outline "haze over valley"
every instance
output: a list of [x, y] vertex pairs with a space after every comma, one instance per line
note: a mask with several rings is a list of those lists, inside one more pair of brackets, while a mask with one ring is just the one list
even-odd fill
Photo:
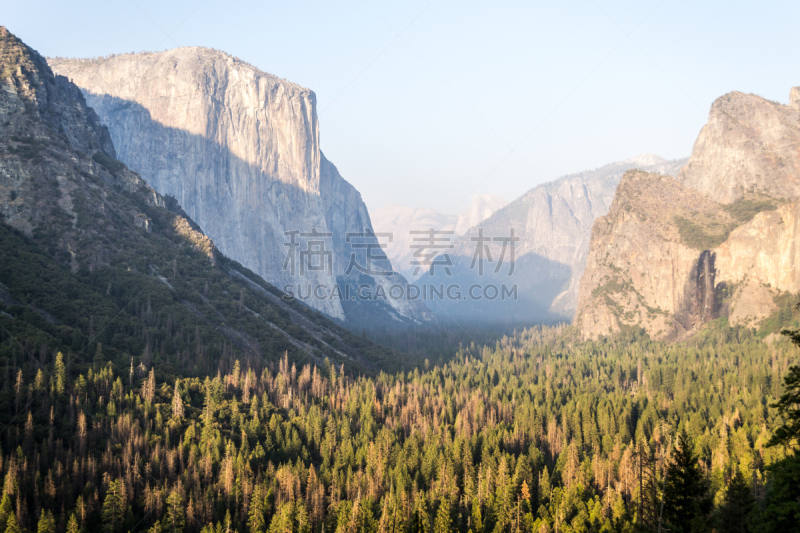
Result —
[[[136, 13], [161, 32], [155, 50], [119, 53], [121, 44], [147, 40], [123, 5], [81, 6], [81, 16], [60, 6], [9, 6], [0, 31], [0, 533], [355, 533], [800, 532], [800, 88], [791, 47], [762, 45], [788, 42], [798, 6], [731, 6], [709, 13], [707, 6], [594, 4], [590, 6], [472, 5], [371, 6], [392, 37], [373, 52], [361, 11], [348, 4], [215, 6], [212, 0], [191, 6], [133, 3]], [[411, 79], [400, 49], [426, 68], [426, 75]], [[767, 15], [773, 23], [766, 34], [757, 23]]]

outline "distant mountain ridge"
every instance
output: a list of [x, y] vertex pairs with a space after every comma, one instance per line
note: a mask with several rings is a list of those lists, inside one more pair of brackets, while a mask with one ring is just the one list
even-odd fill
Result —
[[419, 277], [423, 272], [414, 273], [416, 269], [412, 263], [415, 250], [413, 246], [417, 243], [413, 240], [420, 237], [409, 232], [414, 231], [423, 231], [433, 228], [439, 231], [452, 231], [454, 235], [462, 235], [471, 228], [477, 225], [499, 209], [505, 206], [508, 202], [499, 196], [491, 195], [474, 195], [467, 210], [458, 215], [440, 213], [430, 208], [416, 208], [391, 204], [373, 212], [372, 217], [373, 227], [376, 233], [390, 233], [393, 241], [386, 243], [385, 252], [395, 268], [410, 279]]
[[[456, 282], [463, 288], [474, 284], [517, 287], [519, 299], [508, 301], [493, 301], [452, 300], [428, 304], [433, 311], [457, 320], [502, 322], [567, 321], [572, 319], [577, 305], [579, 284], [586, 262], [592, 225], [596, 219], [607, 212], [618, 184], [625, 171], [635, 167], [676, 176], [686, 159], [669, 161], [653, 154], [645, 154], [584, 172], [569, 175], [535, 187], [456, 239], [451, 253], [455, 266], [452, 278], [441, 272], [431, 279], [423, 278], [420, 282], [448, 283]], [[495, 261], [481, 276], [473, 266], [479, 230], [488, 238], [508, 237], [512, 228], [518, 241], [515, 246], [515, 269], [510, 277], [507, 268], [494, 272], [502, 251], [500, 243], [491, 243], [489, 247]]]
[[[158, 53], [128, 54], [95, 60], [51, 59], [53, 70], [72, 79], [82, 89], [89, 105], [94, 108], [109, 130], [121, 160], [141, 174], [159, 193], [175, 196], [187, 212], [217, 244], [222, 252], [237, 260], [280, 288], [293, 286], [309, 294], [305, 287], [325, 287], [323, 297], [312, 296], [304, 302], [334, 318], [356, 324], [365, 320], [418, 323], [429, 317], [423, 304], [402, 299], [342, 301], [334, 295], [334, 290], [365, 284], [373, 289], [406, 282], [401, 275], [376, 276], [350, 268], [353, 253], [366, 271], [392, 272], [390, 261], [373, 260], [370, 270], [363, 248], [353, 247], [348, 234], [364, 234], [373, 226], [361, 196], [321, 153], [314, 92], [266, 73], [223, 52], [191, 46]], [[296, 255], [315, 247], [322, 268], [292, 268], [305, 259]], [[359, 242], [376, 244], [375, 238], [364, 235]]]

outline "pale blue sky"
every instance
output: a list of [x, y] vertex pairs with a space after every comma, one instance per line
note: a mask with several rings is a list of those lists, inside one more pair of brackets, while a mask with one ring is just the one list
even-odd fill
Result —
[[442, 212], [462, 212], [471, 193], [498, 194], [510, 201], [535, 185], [559, 176], [648, 152], [671, 158], [688, 155], [713, 99], [732, 90], [756, 93], [786, 103], [790, 86], [800, 84], [800, 56], [797, 45], [800, 3], [704, 2], [678, 0], [468, 3], [449, 0], [334, 2], [282, 2], [125, 0], [72, 2], [0, 0], [0, 22], [44, 55], [80, 57], [198, 45], [222, 49], [266, 71], [313, 89], [318, 97], [323, 152], [360, 191], [371, 210], [392, 203], [435, 208]]

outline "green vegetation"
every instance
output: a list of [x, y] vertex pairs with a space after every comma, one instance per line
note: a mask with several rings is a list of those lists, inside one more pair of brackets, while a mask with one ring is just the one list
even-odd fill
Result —
[[39, 164], [42, 160], [41, 151], [42, 147], [42, 143], [29, 136], [24, 137], [12, 136], [12, 140], [17, 144], [9, 146], [9, 153], [15, 154], [35, 164]]
[[703, 223], [678, 215], [673, 219], [678, 228], [681, 239], [687, 246], [700, 250], [707, 250], [715, 248], [727, 240], [731, 232], [740, 225], [751, 220], [760, 212], [773, 210], [777, 208], [771, 200], [763, 197], [756, 198], [744, 198], [732, 204], [721, 206], [723, 210], [732, 216], [735, 222], [724, 223], [719, 221], [711, 220]]
[[777, 208], [771, 200], [763, 198], [755, 199], [751, 198], [749, 199], [742, 199], [732, 204], [723, 206], [725, 210], [742, 223], [752, 220], [757, 213], [774, 210]]
[[700, 250], [707, 250], [715, 248], [721, 244], [726, 240], [735, 226], [731, 225], [720, 226], [716, 225], [717, 232], [708, 232], [709, 228], [684, 217], [677, 215], [673, 219], [678, 228], [682, 242], [688, 246]]
[[[798, 352], [786, 339], [767, 345], [750, 330], [717, 327], [684, 344], [654, 342], [634, 331], [616, 340], [576, 343], [569, 329], [538, 327], [499, 340], [493, 347], [463, 346], [451, 361], [420, 372], [383, 373], [373, 378], [357, 377], [326, 363], [320, 366], [288, 358], [259, 368], [237, 360], [208, 375], [188, 376], [173, 366], [142, 366], [144, 353], [123, 366], [105, 359], [106, 346], [98, 343], [93, 361], [79, 363], [53, 350], [58, 341], [35, 330], [14, 330], [19, 319], [0, 314], [0, 419], [4, 482], [0, 519], [27, 530], [84, 531], [345, 531], [633, 531], [662, 530], [704, 531], [716, 524], [745, 524], [739, 531], [785, 531], [797, 485], [792, 485], [792, 447], [799, 426], [790, 417], [800, 381], [798, 367], [788, 367]], [[183, 348], [176, 346], [161, 355], [168, 362]], [[111, 340], [124, 324], [109, 325]]]
[[92, 157], [93, 160], [108, 170], [111, 174], [117, 176], [115, 175], [127, 167], [121, 162], [108, 156], [102, 152], [96, 152]]
[[[723, 318], [683, 343], [656, 342], [629, 326], [617, 338], [581, 343], [572, 328], [535, 327], [488, 342], [486, 333], [448, 352], [447, 343], [471, 334], [433, 331], [397, 340], [415, 354], [404, 358], [340, 327], [298, 303], [283, 301], [281, 292], [215, 250], [173, 204], [171, 210], [155, 205], [152, 192], [132, 173], [108, 156], [67, 150], [56, 127], [41, 123], [37, 141], [50, 152], [40, 163], [15, 155], [31, 235], [0, 225], [0, 531], [54, 533], [413, 532], [557, 532], [730, 531], [775, 532], [796, 530], [800, 517], [800, 371], [797, 347], [784, 337], [764, 342], [768, 331], [729, 326]], [[23, 46], [0, 27], [0, 65], [32, 65]], [[766, 324], [775, 329], [797, 326], [789, 297]], [[68, 104], [45, 99], [56, 125]], [[35, 143], [0, 137], [6, 153]], [[27, 127], [27, 118], [13, 122], [18, 134]], [[137, 215], [149, 220], [147, 228], [135, 225]], [[789, 339], [800, 345], [800, 333], [792, 331]]]

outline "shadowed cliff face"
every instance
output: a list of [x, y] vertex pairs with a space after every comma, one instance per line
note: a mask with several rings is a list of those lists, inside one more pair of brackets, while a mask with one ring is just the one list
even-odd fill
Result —
[[729, 308], [725, 299], [727, 295], [727, 284], [723, 282], [717, 284], [716, 253], [710, 250], [704, 250], [698, 254], [694, 269], [690, 272], [685, 284], [685, 288], [683, 300], [674, 317], [673, 335], [678, 337], [695, 332], [704, 324], [723, 315], [727, 315]]
[[714, 264], [715, 254], [709, 251], [703, 251], [699, 256], [695, 277], [695, 295], [697, 303], [697, 310], [699, 317], [702, 322], [706, 322], [714, 318], [716, 314], [715, 280], [716, 272]]
[[[314, 296], [303, 301], [335, 318], [350, 319], [338, 298], [329, 296], [334, 289], [347, 281], [352, 252], [361, 266], [366, 262], [364, 248], [353, 249], [346, 241], [346, 233], [364, 233], [372, 224], [359, 194], [320, 152], [315, 93], [260, 71], [226, 54], [202, 48], [184, 48], [163, 53], [127, 55], [99, 61], [51, 60], [54, 69], [71, 77], [84, 91], [88, 102], [108, 125], [120, 159], [139, 172], [158, 192], [174, 196], [226, 255], [236, 259], [282, 289], [290, 285], [298, 287], [325, 287], [325, 297]], [[393, 299], [380, 305], [359, 301], [347, 308], [355, 311], [354, 305], [370, 305], [376, 320], [424, 320], [427, 315], [422, 304]], [[323, 268], [300, 271], [298, 253], [307, 249], [309, 240], [323, 240]], [[288, 232], [309, 233], [315, 230], [324, 237], [297, 240], [301, 246], [293, 247]], [[399, 274], [384, 278], [370, 277], [370, 286], [406, 282]], [[388, 261], [372, 260], [374, 271], [392, 272]], [[296, 258], [287, 263], [287, 252]]]

